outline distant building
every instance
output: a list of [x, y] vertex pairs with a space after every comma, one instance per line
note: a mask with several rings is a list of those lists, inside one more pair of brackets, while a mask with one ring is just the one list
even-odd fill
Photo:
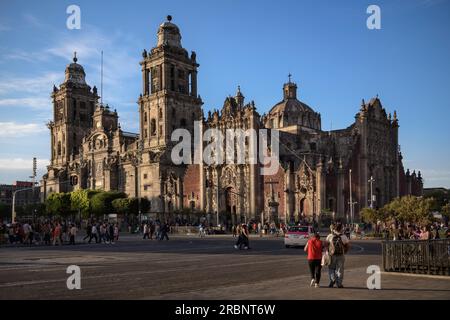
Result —
[[4, 184], [0, 184], [0, 203], [10, 206], [12, 206], [13, 194], [16, 191], [24, 189], [28, 189], [23, 191], [16, 193], [15, 206], [22, 206], [30, 204], [39, 203], [40, 201], [40, 191], [39, 187], [35, 187], [34, 190], [32, 189], [33, 183], [28, 181], [15, 181], [12, 185]]

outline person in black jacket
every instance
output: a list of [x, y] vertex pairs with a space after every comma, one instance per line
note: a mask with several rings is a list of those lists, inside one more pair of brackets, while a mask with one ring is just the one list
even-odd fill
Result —
[[164, 240], [165, 237], [167, 241], [168, 239], [169, 241], [168, 233], [169, 231], [169, 227], [168, 223], [164, 223], [161, 227], [160, 232], [160, 239], [158, 240]]

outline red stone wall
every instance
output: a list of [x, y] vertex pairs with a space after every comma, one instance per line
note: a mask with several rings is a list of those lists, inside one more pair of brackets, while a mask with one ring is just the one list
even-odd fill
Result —
[[[191, 201], [194, 200], [195, 202], [195, 208], [200, 211], [200, 192], [201, 188], [200, 171], [200, 165], [188, 165], [188, 167], [184, 179], [184, 183], [183, 188], [185, 196], [183, 200], [183, 205], [186, 209], [191, 207]], [[194, 197], [191, 196], [194, 195]]]

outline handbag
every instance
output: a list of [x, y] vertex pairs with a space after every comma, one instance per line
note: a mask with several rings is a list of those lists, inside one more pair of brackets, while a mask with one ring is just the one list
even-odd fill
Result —
[[331, 259], [328, 252], [329, 251], [325, 251], [322, 256], [321, 265], [324, 266], [329, 266], [331, 262]]

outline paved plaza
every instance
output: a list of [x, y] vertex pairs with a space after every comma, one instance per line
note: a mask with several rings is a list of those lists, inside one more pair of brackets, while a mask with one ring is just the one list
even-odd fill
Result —
[[[285, 248], [282, 238], [251, 238], [251, 250], [241, 251], [233, 249], [234, 240], [231, 235], [200, 237], [194, 236], [172, 236], [170, 241], [143, 240], [137, 235], [125, 235], [115, 244], [78, 244], [74, 246], [50, 247], [41, 246], [27, 247], [0, 247], [0, 299], [283, 299], [450, 299], [450, 278], [389, 274], [381, 273], [381, 290], [368, 290], [366, 284], [369, 275], [365, 272], [369, 265], [382, 265], [380, 241], [353, 241], [351, 250], [346, 259], [344, 289], [332, 289], [325, 287], [328, 283], [327, 269], [322, 269], [322, 288], [309, 288], [310, 280], [305, 252], [300, 248]], [[70, 265], [78, 265], [81, 269], [81, 290], [69, 290], [66, 285], [67, 275], [66, 268]]]

